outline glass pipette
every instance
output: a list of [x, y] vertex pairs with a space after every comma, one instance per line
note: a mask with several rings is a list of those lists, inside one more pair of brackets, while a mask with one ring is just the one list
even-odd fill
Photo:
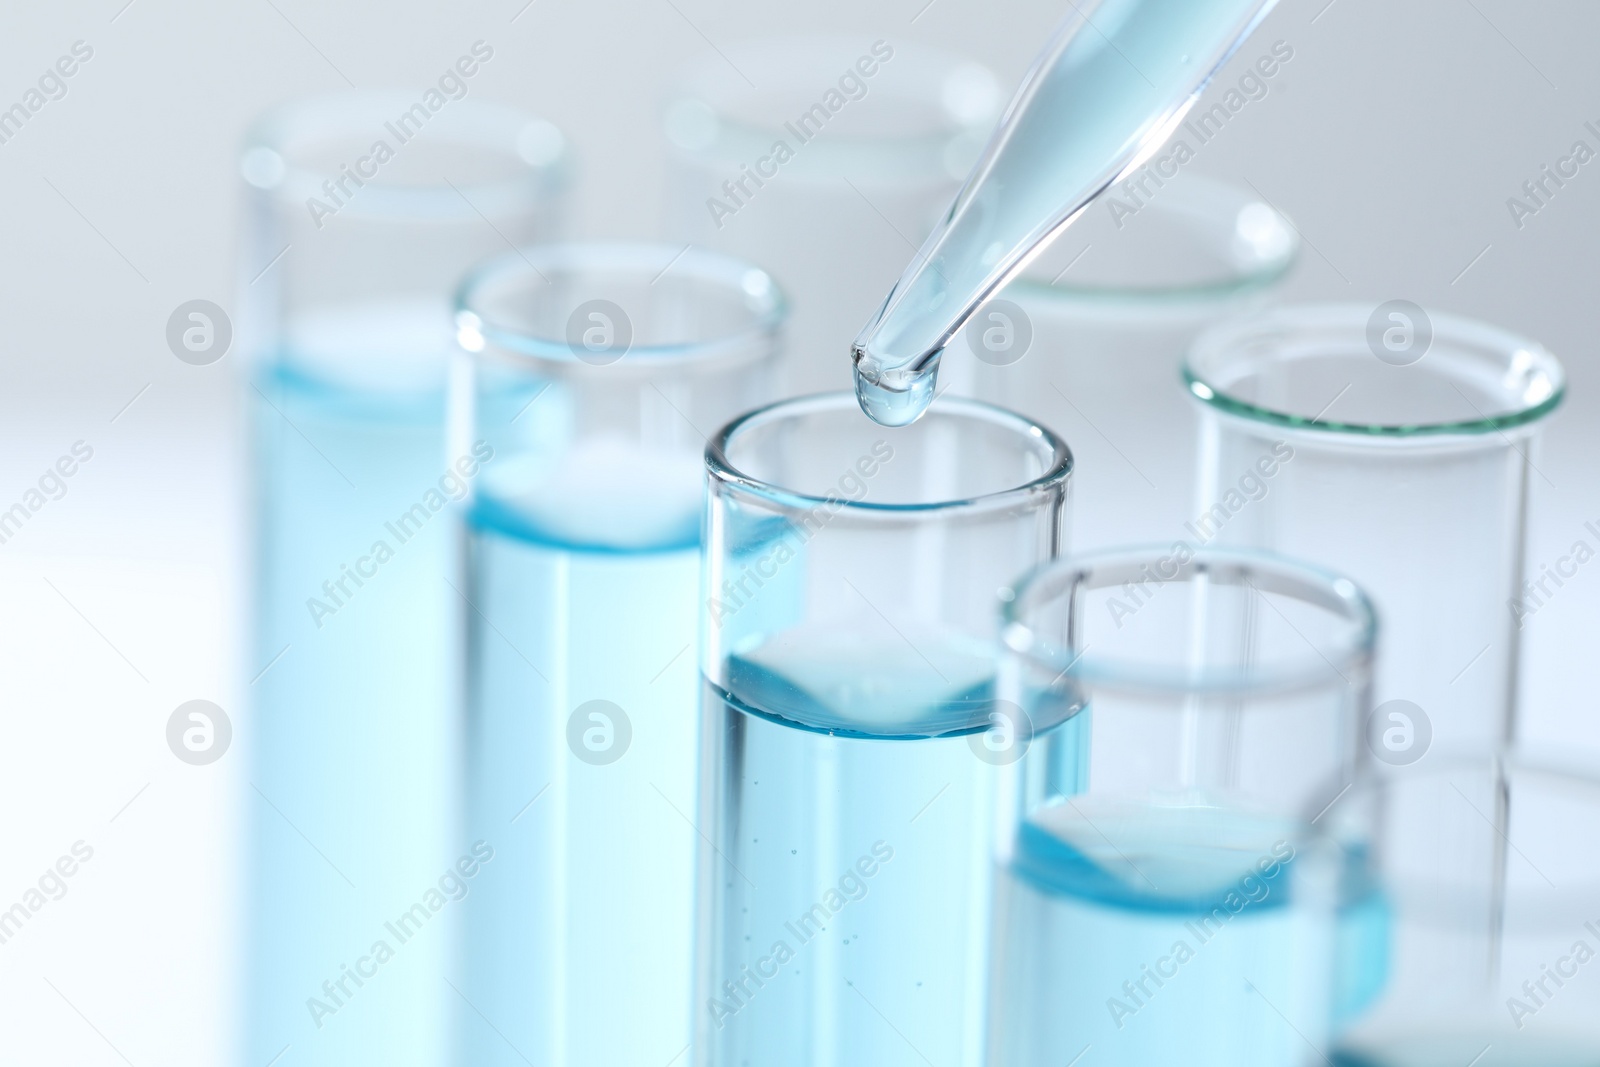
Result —
[[857, 394], [864, 412], [883, 425], [906, 425], [919, 417], [932, 399], [942, 349], [976, 311], [1106, 189], [1150, 158], [1169, 138], [1211, 78], [1276, 3], [1272, 0], [1067, 0], [1073, 8], [1025, 76], [982, 155], [950, 207], [852, 346]]

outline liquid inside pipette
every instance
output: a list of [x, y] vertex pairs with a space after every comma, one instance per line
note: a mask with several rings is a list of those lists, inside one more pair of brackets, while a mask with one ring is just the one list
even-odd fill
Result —
[[865, 414], [883, 425], [905, 425], [919, 418], [933, 398], [940, 353], [982, 303], [1016, 273], [1103, 190], [1146, 159], [1165, 142], [1209, 80], [1277, 0], [1080, 0], [1036, 61], [1007, 108], [990, 143], [941, 222], [852, 346], [857, 394]]

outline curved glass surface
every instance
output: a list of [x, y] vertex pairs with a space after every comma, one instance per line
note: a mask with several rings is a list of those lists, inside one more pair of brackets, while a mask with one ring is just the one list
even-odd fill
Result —
[[1301, 242], [1292, 222], [1249, 190], [1199, 175], [1186, 175], [1166, 188], [1150, 189], [1136, 211], [1127, 212], [1123, 200], [1111, 191], [1038, 255], [1006, 289], [1006, 295], [1059, 301], [1075, 312], [1124, 313], [1198, 304], [1206, 305], [1262, 290], [1281, 280], [1298, 260]]
[[[1377, 616], [1365, 593], [1347, 578], [1275, 554], [1252, 550], [1194, 549], [1182, 544], [1137, 546], [1073, 555], [1043, 567], [1023, 579], [1002, 611], [1002, 636], [1010, 651], [1035, 661], [1037, 667], [1096, 690], [1172, 695], [1190, 693], [1256, 695], [1327, 685], [1329, 674], [1360, 673], [1371, 665], [1377, 638]], [[1234, 659], [1197, 658], [1191, 643], [1156, 639], [1181, 633], [1184, 626], [1203, 627], [1208, 612], [1217, 612], [1228, 589], [1248, 591], [1269, 602], [1299, 640], [1257, 648]], [[1138, 628], [1124, 622], [1167, 586], [1180, 588], [1182, 599], [1168, 596], [1160, 607], [1161, 623], [1147, 617]]]
[[[954, 434], [963, 437], [963, 460], [934, 481], [925, 477], [885, 482], [873, 498], [837, 501], [841, 509], [858, 514], [1002, 509], [1027, 503], [1029, 498], [1064, 485], [1073, 470], [1073, 457], [1064, 440], [1032, 420], [980, 401], [952, 398], [923, 430], [913, 427], [896, 431], [894, 443], [921, 451]], [[830, 502], [830, 493], [837, 497], [837, 487], [824, 472], [849, 467], [848, 442], [864, 430], [859, 407], [848, 394], [821, 394], [777, 403], [740, 417], [717, 434], [707, 443], [706, 460], [711, 477], [786, 506], [808, 507]], [[804, 464], [794, 463], [792, 453], [801, 434], [809, 454]], [[937, 499], [925, 499], [931, 487]]]
[[1537, 421], [1561, 404], [1566, 379], [1561, 365], [1543, 346], [1496, 327], [1444, 313], [1431, 315], [1416, 306], [1395, 302], [1377, 307], [1352, 304], [1297, 306], [1218, 326], [1197, 339], [1182, 370], [1189, 392], [1217, 410], [1269, 425], [1353, 437], [1403, 438], [1493, 434]]

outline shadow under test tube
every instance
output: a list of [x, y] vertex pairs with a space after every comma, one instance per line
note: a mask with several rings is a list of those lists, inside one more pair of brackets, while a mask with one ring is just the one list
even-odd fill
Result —
[[786, 307], [767, 273], [732, 258], [682, 246], [596, 243], [530, 247], [475, 269], [457, 301], [461, 358], [453, 434], [458, 446], [490, 456], [476, 482], [467, 518], [470, 573], [468, 783], [470, 837], [492, 841], [496, 856], [466, 903], [467, 935], [460, 991], [473, 1010], [463, 1020], [461, 1062], [485, 1067], [536, 1062], [554, 1067], [670, 1063], [689, 1046], [695, 833], [696, 674], [704, 433], [767, 396]]
[[667, 104], [664, 128], [670, 148], [666, 212], [672, 235], [766, 265], [795, 303], [785, 377], [789, 393], [850, 387], [849, 341], [876, 307], [952, 198], [983, 145], [1003, 99], [995, 75], [978, 63], [914, 44], [861, 37], [819, 37], [739, 44], [690, 71]]
[[401, 919], [418, 902], [440, 896], [440, 878], [470, 847], [459, 826], [457, 597], [449, 585], [452, 537], [447, 502], [464, 494], [456, 455], [445, 455], [444, 412], [450, 337], [449, 292], [465, 266], [509, 240], [548, 234], [556, 208], [564, 141], [551, 124], [514, 110], [470, 99], [449, 101], [432, 114], [405, 94], [352, 92], [290, 104], [261, 118], [246, 140], [240, 167], [251, 189], [241, 335], [249, 357], [255, 458], [257, 584], [245, 1038], [248, 1063], [266, 1063], [292, 1044], [296, 1063], [436, 1065], [446, 1057], [453, 996], [443, 982], [454, 915], [423, 908], [427, 930]]
[[1377, 307], [1332, 305], [1291, 308], [1220, 326], [1197, 340], [1183, 372], [1202, 413], [1196, 515], [1187, 530], [1197, 541], [1263, 547], [1316, 561], [1350, 575], [1372, 596], [1385, 625], [1385, 654], [1376, 678], [1372, 744], [1379, 759], [1395, 765], [1416, 761], [1431, 747], [1488, 756], [1514, 737], [1519, 638], [1515, 605], [1521, 600], [1529, 483], [1540, 476], [1530, 456], [1543, 418], [1561, 402], [1565, 386], [1563, 368], [1543, 347], [1501, 329], [1396, 301]]
[[1028, 749], [1002, 815], [988, 1062], [996, 1067], [1066, 1064], [1092, 1046], [1095, 1061], [1106, 1065], [1197, 1064], [1274, 1066], [1319, 1064], [1334, 1006], [1337, 945], [1353, 914], [1377, 904], [1352, 898], [1363, 884], [1355, 821], [1338, 840], [1317, 825], [1321, 813], [1353, 781], [1362, 758], [1361, 725], [1368, 705], [1376, 623], [1369, 603], [1351, 581], [1263, 554], [1134, 547], [1070, 557], [1024, 578], [1004, 613], [1002, 695], [1035, 722], [1073, 718]]
[[835, 393], [788, 401], [747, 415], [717, 433], [706, 450], [709, 481], [702, 651], [701, 851], [694, 1063], [826, 1067], [847, 1062], [896, 1067], [980, 1064], [995, 780], [1026, 740], [994, 720], [995, 602], [1016, 575], [1060, 551], [1072, 461], [1066, 445], [1044, 428], [998, 408], [953, 398], [910, 428], [886, 429], [865, 420], [852, 393]]

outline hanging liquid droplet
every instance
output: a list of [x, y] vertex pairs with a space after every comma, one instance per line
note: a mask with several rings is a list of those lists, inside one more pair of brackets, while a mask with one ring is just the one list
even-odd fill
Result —
[[937, 354], [925, 372], [919, 373], [892, 370], [882, 371], [868, 354], [857, 351], [853, 354], [856, 360], [855, 379], [857, 398], [864, 412], [874, 421], [884, 426], [897, 427], [911, 424], [925, 412], [933, 398], [937, 374]]
[[1211, 77], [1277, 2], [1273, 0], [1102, 0], [1087, 13], [1077, 4], [1024, 78], [989, 143], [953, 203], [852, 347], [857, 395], [864, 413], [881, 424], [900, 427], [918, 419], [933, 398], [940, 354], [976, 311], [1105, 190], [1153, 155], [1170, 138]]

